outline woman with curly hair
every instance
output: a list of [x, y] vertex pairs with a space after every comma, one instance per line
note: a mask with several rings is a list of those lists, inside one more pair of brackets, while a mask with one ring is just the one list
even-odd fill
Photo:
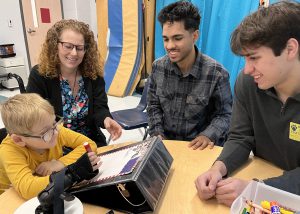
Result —
[[112, 119], [107, 103], [107, 96], [105, 90], [105, 83], [103, 77], [103, 64], [95, 42], [93, 32], [89, 29], [89, 25], [79, 21], [73, 20], [61, 20], [56, 23], [48, 30], [44, 44], [43, 44], [39, 59], [39, 64], [35, 66], [31, 70], [27, 87], [26, 92], [37, 93], [50, 102], [54, 106], [56, 115], [64, 116], [64, 126], [87, 136], [96, 142], [98, 146], [102, 146], [106, 145], [105, 137], [100, 128], [105, 128], [110, 133], [113, 140], [117, 139], [121, 136], [122, 128], [117, 122]]

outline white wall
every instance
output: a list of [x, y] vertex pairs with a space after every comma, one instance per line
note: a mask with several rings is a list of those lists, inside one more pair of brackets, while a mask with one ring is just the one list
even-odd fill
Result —
[[96, 5], [95, 0], [62, 0], [63, 4], [63, 8], [64, 16], [65, 19], [76, 19], [84, 22], [90, 25], [90, 28], [94, 33], [96, 41], [97, 41], [97, 22], [96, 9]]
[[[26, 50], [25, 39], [23, 29], [19, 0], [0, 0], [0, 44], [5, 44], [12, 43], [16, 45], [14, 45], [15, 53], [19, 56], [23, 56], [25, 60], [27, 73], [29, 74], [28, 59]], [[63, 11], [65, 19], [76, 19], [88, 23], [93, 31], [96, 37], [97, 33], [97, 29], [96, 8], [95, 0], [62, 0]], [[8, 27], [8, 21], [12, 19], [12, 27]], [[89, 4], [86, 2], [89, 1]]]
[[[27, 55], [23, 30], [22, 20], [21, 15], [19, 3], [19, 0], [0, 0], [0, 44], [15, 44], [14, 46], [14, 50], [17, 56], [23, 56], [25, 60], [27, 71], [29, 74]], [[10, 19], [12, 23], [12, 27], [8, 27], [8, 23]]]

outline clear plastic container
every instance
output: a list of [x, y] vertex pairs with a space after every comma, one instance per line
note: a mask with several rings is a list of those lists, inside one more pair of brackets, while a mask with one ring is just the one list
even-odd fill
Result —
[[233, 214], [238, 214], [242, 213], [243, 209], [247, 206], [245, 202], [246, 199], [249, 200], [258, 205], [260, 205], [261, 201], [275, 201], [284, 206], [288, 208], [292, 209], [296, 211], [300, 211], [300, 196], [281, 190], [267, 185], [266, 184], [254, 181], [251, 181], [241, 194], [232, 204], [230, 213]]

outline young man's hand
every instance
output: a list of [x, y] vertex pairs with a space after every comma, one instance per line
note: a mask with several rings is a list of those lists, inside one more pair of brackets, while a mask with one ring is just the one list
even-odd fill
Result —
[[199, 198], [202, 200], [207, 200], [215, 196], [218, 182], [221, 181], [223, 176], [226, 175], [227, 171], [226, 167], [224, 163], [220, 161], [216, 161], [212, 167], [207, 171], [202, 174], [195, 180], [195, 184], [198, 194]]
[[207, 137], [203, 135], [200, 135], [197, 137], [188, 144], [188, 148], [189, 147], [195, 150], [198, 149], [202, 150], [206, 148], [209, 144], [209, 148], [212, 149], [214, 145], [214, 143]]
[[121, 136], [122, 132], [122, 127], [114, 120], [109, 117], [106, 117], [104, 121], [104, 126], [106, 130], [110, 133], [112, 140], [116, 140]]
[[249, 183], [249, 181], [247, 181], [235, 178], [229, 177], [229, 178], [222, 180], [219, 183], [218, 181], [216, 192], [216, 198], [218, 202], [230, 207], [235, 199], [237, 198]]
[[62, 170], [65, 166], [64, 165], [61, 161], [57, 160], [53, 160], [49, 161], [43, 162], [36, 167], [35, 172], [38, 175], [42, 176], [46, 176], [58, 171]]
[[222, 179], [222, 176], [220, 172], [215, 170], [211, 170], [211, 169], [206, 172], [202, 174], [195, 180], [195, 184], [198, 194], [199, 198], [202, 200], [207, 200], [215, 196], [216, 192], [217, 183]]

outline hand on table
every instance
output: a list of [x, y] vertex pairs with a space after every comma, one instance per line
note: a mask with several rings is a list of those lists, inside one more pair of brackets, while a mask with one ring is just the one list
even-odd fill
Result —
[[202, 200], [207, 200], [215, 196], [216, 192], [217, 184], [222, 178], [222, 175], [219, 170], [211, 169], [206, 172], [202, 174], [195, 180], [195, 184], [198, 194], [199, 198]]
[[241, 193], [249, 183], [249, 181], [239, 179], [230, 177], [229, 178], [222, 180], [218, 182], [216, 191], [216, 195], [215, 195], [218, 202], [230, 207], [233, 202]]
[[190, 147], [195, 150], [198, 149], [202, 150], [206, 148], [209, 144], [209, 148], [212, 149], [214, 147], [214, 143], [207, 137], [203, 135], [201, 135], [197, 137], [188, 144], [188, 147]]

